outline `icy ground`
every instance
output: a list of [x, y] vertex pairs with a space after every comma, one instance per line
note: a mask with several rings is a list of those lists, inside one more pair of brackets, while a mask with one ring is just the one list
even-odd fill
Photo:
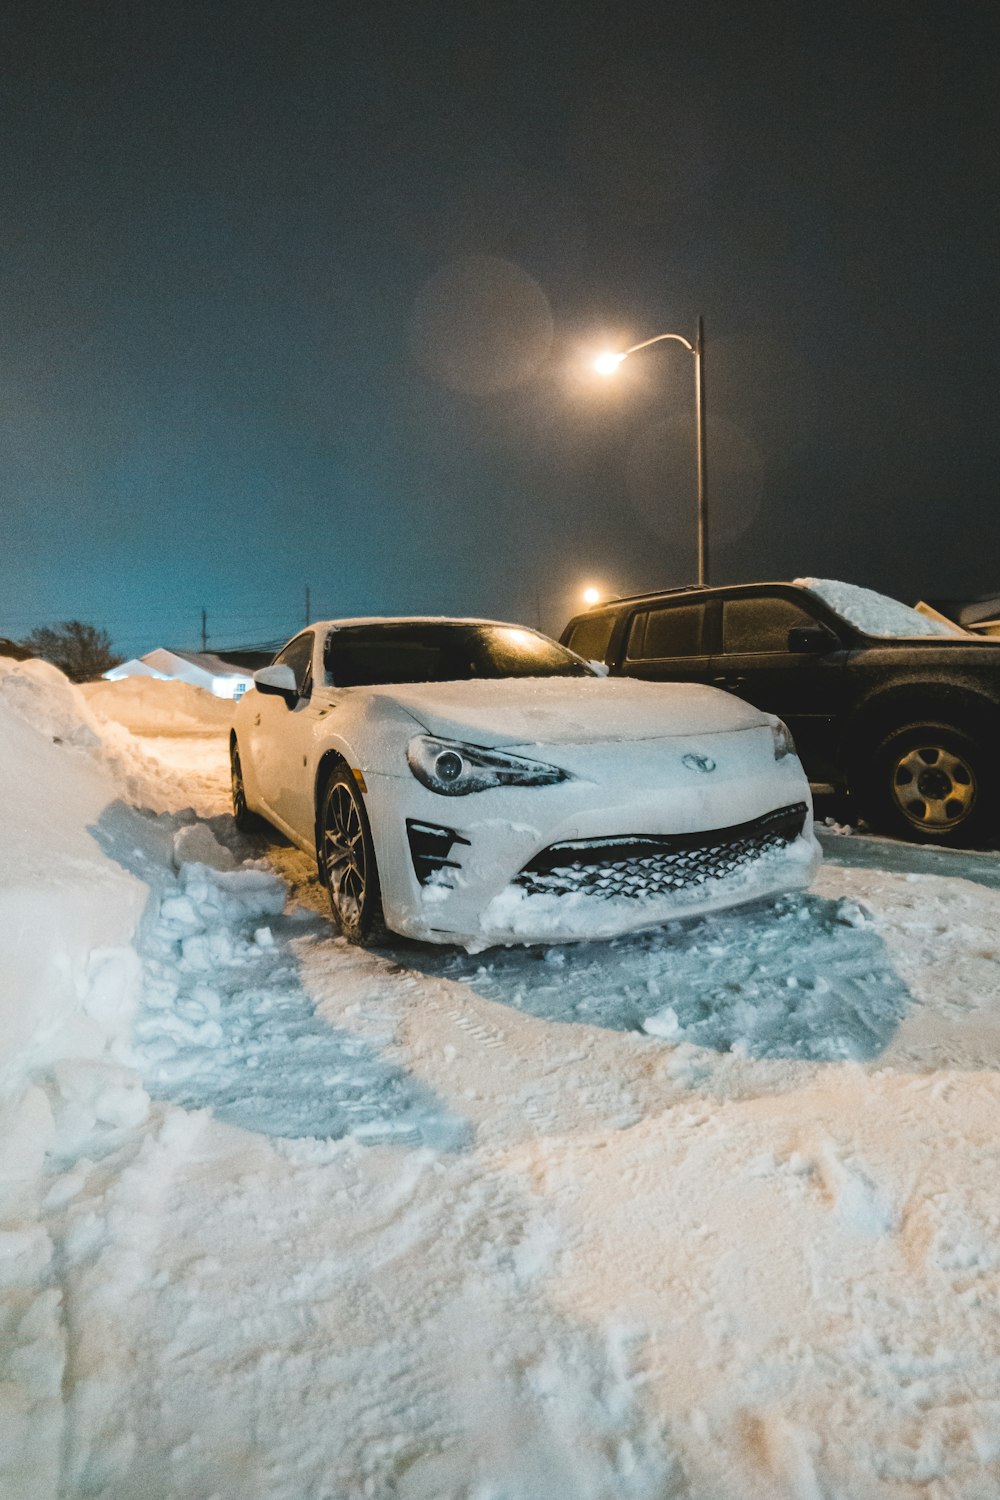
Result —
[[0, 878], [0, 1081], [0, 1495], [16, 1500], [266, 1500], [991, 1500], [1000, 1490], [1000, 856], [916, 850], [868, 837], [824, 835], [827, 861], [808, 894], [612, 943], [469, 954], [400, 943], [385, 953], [359, 953], [332, 937], [308, 860], [284, 846], [241, 841], [226, 813], [225, 735], [132, 735], [64, 683], [30, 665], [0, 673], [0, 745], [15, 858]]

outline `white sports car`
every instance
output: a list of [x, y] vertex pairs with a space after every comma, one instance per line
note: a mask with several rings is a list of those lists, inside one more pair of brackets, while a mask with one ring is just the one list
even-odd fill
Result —
[[783, 723], [714, 688], [607, 678], [564, 647], [528, 628], [476, 619], [337, 619], [315, 624], [295, 637], [255, 679], [236, 709], [231, 745], [234, 813], [241, 826], [259, 813], [317, 860], [341, 932], [354, 943], [378, 942], [386, 928], [422, 940], [468, 946], [605, 937], [807, 885], [818, 861], [808, 785]]

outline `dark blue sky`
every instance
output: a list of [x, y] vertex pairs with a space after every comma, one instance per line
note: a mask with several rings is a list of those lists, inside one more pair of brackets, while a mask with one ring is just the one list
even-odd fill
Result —
[[971, 595], [998, 587], [998, 36], [995, 6], [951, 0], [855, 4], [343, 4], [39, 4], [3, 6], [0, 396], [0, 636], [73, 615], [108, 628], [123, 653], [197, 642], [203, 604], [213, 646], [286, 636], [301, 624], [308, 583], [315, 613], [462, 611], [562, 624], [585, 581], [622, 591], [691, 581], [694, 567], [693, 388], [690, 356], [669, 343], [628, 363], [613, 383], [590, 374], [584, 361], [605, 346], [705, 324], [714, 580], [818, 574], [844, 577], [906, 597]]

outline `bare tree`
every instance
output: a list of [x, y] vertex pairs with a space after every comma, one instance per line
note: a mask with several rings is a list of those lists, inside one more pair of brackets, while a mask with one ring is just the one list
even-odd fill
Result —
[[22, 660], [28, 658], [32, 653], [25, 644], [0, 636], [0, 656], [6, 656], [15, 660]]
[[120, 663], [121, 658], [113, 654], [108, 632], [73, 619], [51, 627], [37, 627], [27, 638], [24, 644], [30, 649], [31, 653], [56, 665], [75, 683], [99, 678], [106, 670]]

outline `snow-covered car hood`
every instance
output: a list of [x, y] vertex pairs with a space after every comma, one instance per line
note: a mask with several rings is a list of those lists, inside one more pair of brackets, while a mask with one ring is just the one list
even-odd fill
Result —
[[483, 745], [578, 744], [719, 733], [761, 726], [770, 718], [749, 704], [713, 688], [692, 684], [652, 683], [622, 678], [555, 677], [531, 679], [490, 679], [377, 687], [364, 690], [398, 704], [430, 733]]

